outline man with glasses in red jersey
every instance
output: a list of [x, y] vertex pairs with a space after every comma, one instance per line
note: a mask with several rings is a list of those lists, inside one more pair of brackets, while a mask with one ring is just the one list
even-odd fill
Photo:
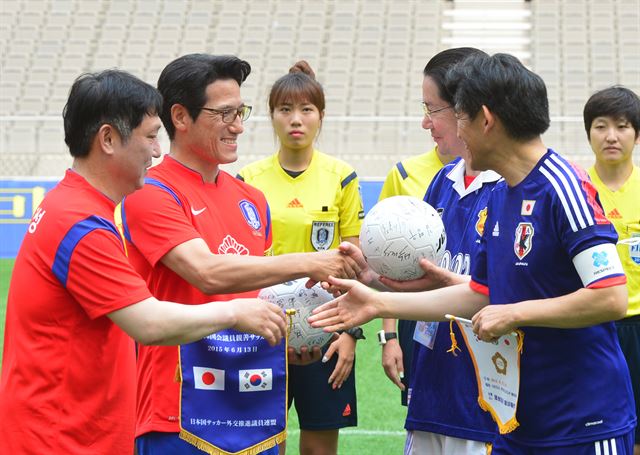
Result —
[[[132, 261], [156, 297], [195, 305], [212, 300], [226, 301], [240, 295], [255, 296], [259, 288], [301, 277], [324, 280], [331, 274], [354, 277], [359, 270], [354, 261], [336, 250], [271, 257], [271, 221], [266, 199], [260, 191], [220, 170], [219, 166], [237, 160], [237, 140], [252, 109], [241, 99], [240, 86], [251, 72], [250, 64], [236, 57], [193, 54], [176, 59], [164, 68], [157, 85], [164, 99], [162, 121], [171, 141], [169, 153], [160, 164], [150, 170], [146, 185], [136, 194], [125, 199], [122, 205], [122, 222]], [[136, 434], [138, 454], [200, 454], [200, 450], [179, 438], [178, 432], [193, 444], [202, 445], [202, 438], [189, 429], [191, 423], [214, 436], [207, 442], [218, 450], [234, 453], [261, 450], [277, 453], [275, 445], [286, 437], [280, 411], [286, 410], [286, 360], [283, 346], [269, 347], [261, 340], [248, 340], [232, 331], [179, 348], [159, 349], [140, 345], [138, 364], [138, 410]], [[317, 349], [288, 361], [307, 363], [319, 359], [321, 353]], [[174, 380], [180, 352], [182, 385]]]

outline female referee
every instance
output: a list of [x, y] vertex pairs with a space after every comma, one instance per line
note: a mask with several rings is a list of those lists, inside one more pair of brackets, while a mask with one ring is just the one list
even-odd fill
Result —
[[[341, 241], [347, 241], [359, 246], [358, 237], [364, 213], [357, 175], [352, 167], [315, 149], [314, 142], [320, 130], [324, 114], [325, 100], [323, 88], [315, 79], [315, 74], [306, 61], [298, 61], [287, 73], [273, 84], [268, 101], [272, 124], [280, 145], [277, 153], [243, 168], [237, 177], [263, 191], [269, 203], [273, 225], [273, 253], [277, 255], [286, 253], [315, 251], [337, 248]], [[357, 425], [357, 415], [354, 367], [356, 340], [363, 337], [360, 328], [339, 335], [323, 352], [322, 361], [303, 366], [289, 365], [289, 407], [294, 401], [300, 424], [300, 455], [337, 454], [339, 428]], [[282, 444], [279, 453], [284, 454], [286, 446]]]

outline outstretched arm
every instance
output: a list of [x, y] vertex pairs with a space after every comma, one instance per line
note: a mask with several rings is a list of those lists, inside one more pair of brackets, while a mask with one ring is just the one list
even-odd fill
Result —
[[286, 322], [284, 313], [279, 306], [257, 299], [239, 299], [196, 305], [186, 305], [158, 300], [151, 297], [142, 301], [108, 314], [109, 318], [135, 340], [146, 345], [174, 345], [192, 342], [218, 331], [230, 328], [243, 332], [255, 334], [264, 337], [272, 346], [279, 344], [286, 335]]
[[353, 278], [360, 271], [354, 260], [336, 250], [332, 250], [313, 253], [298, 253], [273, 256], [223, 255], [212, 253], [203, 239], [197, 238], [185, 242], [175, 247], [162, 257], [162, 263], [205, 294], [216, 294], [248, 291], [299, 278], [308, 277], [315, 281], [324, 281], [330, 275]]
[[314, 314], [308, 321], [315, 327], [325, 327], [325, 331], [337, 331], [363, 324], [375, 318], [395, 318], [411, 320], [444, 321], [447, 313], [463, 317], [470, 318], [479, 310], [488, 304], [488, 298], [482, 294], [474, 292], [467, 283], [419, 293], [408, 293], [375, 292], [357, 281], [338, 279], [330, 276], [329, 283], [347, 293], [313, 310]]

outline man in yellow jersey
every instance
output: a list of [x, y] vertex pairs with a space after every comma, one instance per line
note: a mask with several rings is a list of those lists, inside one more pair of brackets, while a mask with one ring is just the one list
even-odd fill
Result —
[[[440, 123], [436, 111], [428, 111], [423, 103], [424, 114], [422, 126], [425, 130], [429, 130], [436, 145], [433, 149], [426, 153], [405, 159], [397, 163], [388, 173], [380, 193], [379, 200], [398, 195], [407, 195], [423, 199], [431, 181], [435, 175], [443, 166], [451, 161], [456, 155], [451, 154], [447, 138], [447, 126]], [[409, 373], [411, 366], [413, 350], [413, 335], [415, 327], [415, 321], [398, 320], [398, 332], [396, 333], [396, 319], [383, 319], [383, 329], [378, 334], [378, 340], [382, 347], [382, 364], [386, 374], [401, 390], [401, 404], [407, 406], [407, 393]], [[442, 68], [434, 68], [428, 63], [423, 72], [424, 78], [428, 76], [438, 80], [444, 79], [444, 72]]]
[[[615, 227], [620, 239], [617, 248], [627, 277], [628, 303], [628, 311], [625, 318], [617, 322], [619, 341], [630, 370], [635, 401], [636, 414], [640, 416], [640, 205], [637, 198], [640, 193], [640, 169], [633, 164], [632, 155], [635, 144], [640, 143], [640, 99], [633, 91], [620, 86], [614, 86], [595, 93], [586, 103], [583, 113], [585, 127], [596, 161], [588, 172], [597, 190], [606, 215]], [[640, 427], [636, 426], [634, 455], [640, 455]]]

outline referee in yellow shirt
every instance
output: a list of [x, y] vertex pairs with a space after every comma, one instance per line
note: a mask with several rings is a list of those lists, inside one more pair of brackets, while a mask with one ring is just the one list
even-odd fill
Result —
[[[320, 130], [325, 108], [324, 92], [306, 61], [300, 61], [290, 69], [289, 73], [276, 81], [270, 92], [269, 106], [273, 127], [280, 143], [279, 152], [242, 168], [237, 177], [263, 191], [270, 206], [273, 230], [273, 251], [275, 255], [294, 252], [310, 252], [337, 248], [342, 240], [359, 245], [359, 233], [364, 214], [357, 175], [352, 167], [315, 149], [314, 142]], [[356, 340], [363, 338], [362, 329], [356, 328], [341, 334], [332, 342], [323, 354], [322, 361], [303, 366], [289, 364], [289, 407], [294, 401], [300, 424], [300, 454], [304, 455], [312, 453], [337, 454], [339, 428], [357, 425], [357, 411], [354, 368]], [[284, 444], [279, 452], [284, 454]]]
[[[638, 200], [640, 193], [640, 168], [634, 166], [632, 156], [635, 145], [640, 143], [640, 99], [632, 90], [619, 86], [615, 86], [597, 92], [590, 97], [584, 108], [583, 115], [586, 132], [596, 159], [594, 166], [587, 170], [598, 192], [599, 196], [607, 217], [613, 224], [619, 236], [618, 252], [627, 277], [628, 309], [626, 317], [616, 323], [620, 345], [628, 363], [635, 400], [636, 415], [640, 415], [640, 204]], [[634, 455], [640, 455], [640, 426], [636, 426], [635, 434]]]

